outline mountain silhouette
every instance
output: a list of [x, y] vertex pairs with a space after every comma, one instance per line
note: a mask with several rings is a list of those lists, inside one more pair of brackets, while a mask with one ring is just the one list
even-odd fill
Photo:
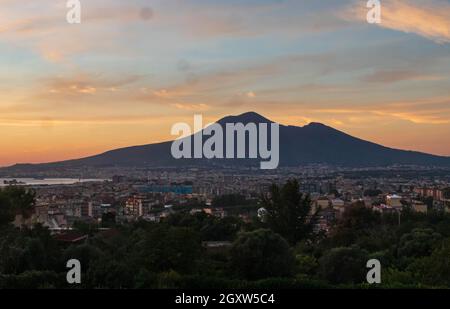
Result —
[[[354, 137], [333, 128], [320, 123], [311, 123], [302, 127], [280, 125], [280, 167], [293, 166], [299, 166], [307, 164], [324, 164], [341, 166], [358, 167], [388, 166], [397, 164], [402, 165], [437, 166], [450, 167], [450, 157], [439, 156], [413, 151], [407, 151], [390, 148]], [[161, 143], [130, 147], [113, 150], [100, 154], [80, 159], [41, 164], [18, 164], [11, 167], [0, 169], [0, 171], [12, 173], [16, 171], [44, 171], [57, 168], [74, 168], [131, 167], [170, 167], [219, 165], [224, 166], [250, 166], [259, 164], [261, 159], [174, 159], [171, 154], [171, 148], [172, 142]], [[270, 124], [272, 121], [254, 112], [250, 112], [235, 116], [230, 116], [220, 119], [217, 123], [224, 128], [226, 123], [241, 123], [245, 124], [252, 123], [258, 124], [265, 123]]]

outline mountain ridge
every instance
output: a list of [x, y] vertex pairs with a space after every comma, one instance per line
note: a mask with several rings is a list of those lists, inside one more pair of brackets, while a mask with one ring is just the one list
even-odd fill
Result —
[[[450, 157], [428, 154], [423, 152], [391, 148], [355, 137], [334, 128], [318, 122], [313, 122], [303, 126], [280, 125], [280, 166], [296, 166], [319, 163], [342, 166], [384, 166], [398, 164], [450, 167]], [[0, 171], [29, 169], [34, 170], [42, 170], [66, 167], [95, 167], [99, 168], [112, 166], [119, 167], [174, 167], [190, 165], [205, 165], [218, 163], [222, 165], [251, 165], [255, 163], [255, 159], [185, 159], [177, 160], [172, 157], [170, 151], [172, 140], [159, 143], [125, 147], [111, 150], [95, 155], [83, 158], [54, 162], [35, 164], [18, 164], [8, 167], [0, 168]], [[248, 112], [240, 115], [224, 117], [216, 122], [222, 126], [226, 123], [275, 123], [267, 118], [255, 112]]]

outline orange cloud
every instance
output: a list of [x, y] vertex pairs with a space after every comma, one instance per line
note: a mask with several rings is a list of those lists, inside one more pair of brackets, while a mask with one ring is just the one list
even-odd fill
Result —
[[399, 119], [404, 120], [417, 124], [431, 124], [436, 125], [449, 124], [450, 120], [446, 119], [441, 119], [443, 118], [438, 115], [424, 115], [405, 112], [389, 112], [379, 111], [375, 111], [372, 113], [386, 117], [394, 117]]
[[[86, 74], [77, 74], [77, 75], [65, 77], [54, 77], [43, 80], [45, 86], [48, 90], [47, 93], [54, 94], [70, 95], [79, 94], [94, 94], [98, 91], [105, 91], [112, 92], [116, 91], [121, 87], [127, 86], [136, 82], [140, 79], [140, 76], [134, 75], [127, 76], [120, 78], [110, 79], [112, 78], [103, 78], [102, 76], [98, 76]], [[48, 94], [43, 94], [44, 97], [48, 98]]]
[[249, 92], [245, 95], [249, 98], [255, 98], [256, 96], [256, 94], [252, 91]]
[[200, 112], [204, 111], [209, 110], [209, 106], [205, 104], [202, 103], [198, 104], [184, 104], [178, 103], [173, 105], [178, 109], [190, 111]]
[[[441, 44], [450, 43], [450, 5], [443, 1], [432, 0], [419, 3], [418, 1], [404, 0], [382, 0], [382, 22], [378, 26], [389, 29], [400, 31], [407, 33], [413, 33], [429, 39]], [[361, 21], [366, 23], [367, 8], [365, 6], [366, 1], [357, 1], [345, 10], [338, 14], [343, 18], [350, 21]]]

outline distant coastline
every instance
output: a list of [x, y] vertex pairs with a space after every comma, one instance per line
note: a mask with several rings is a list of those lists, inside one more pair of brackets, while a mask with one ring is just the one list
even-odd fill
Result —
[[88, 179], [66, 178], [0, 178], [0, 187], [3, 187], [11, 185], [21, 185], [25, 186], [38, 185], [69, 185], [78, 183], [91, 182], [102, 182], [108, 179]]

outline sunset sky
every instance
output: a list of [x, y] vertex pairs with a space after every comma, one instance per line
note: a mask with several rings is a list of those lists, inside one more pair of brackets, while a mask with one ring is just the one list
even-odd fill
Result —
[[82, 24], [68, 24], [66, 20], [66, 0], [0, 0], [0, 166], [23, 162], [45, 162], [87, 156], [119, 147], [171, 140], [170, 127], [178, 121], [192, 122], [194, 113], [202, 113], [207, 121], [214, 121], [227, 115], [255, 111], [277, 122], [300, 126], [312, 122], [321, 122], [358, 137], [392, 147], [450, 156], [450, 0], [382, 0], [382, 23], [378, 25], [366, 23], [366, 0], [93, 0], [82, 0]]

